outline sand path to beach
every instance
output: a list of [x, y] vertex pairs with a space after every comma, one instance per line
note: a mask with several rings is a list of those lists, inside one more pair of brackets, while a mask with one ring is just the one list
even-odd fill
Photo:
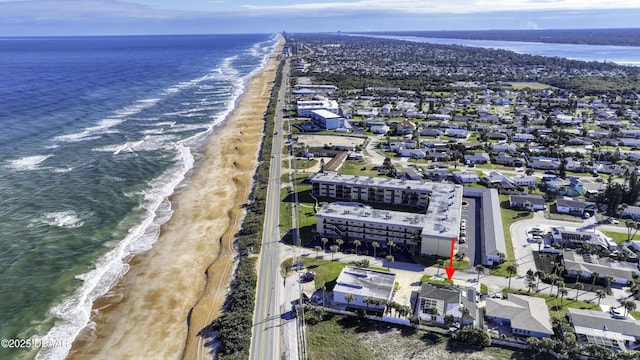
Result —
[[171, 199], [174, 215], [163, 227], [157, 243], [148, 251], [135, 257], [131, 262], [131, 268], [116, 287], [94, 304], [94, 310], [100, 310], [91, 318], [96, 324], [96, 330], [85, 330], [73, 344], [69, 359], [212, 359], [197, 333], [220, 314], [235, 265], [234, 235], [239, 230], [244, 213], [241, 207], [247, 200], [250, 193], [263, 132], [264, 116], [273, 84], [278, 62], [276, 57], [283, 45], [283, 40], [270, 58], [264, 70], [251, 79], [243, 96], [224, 126], [210, 138], [203, 158], [186, 187]]

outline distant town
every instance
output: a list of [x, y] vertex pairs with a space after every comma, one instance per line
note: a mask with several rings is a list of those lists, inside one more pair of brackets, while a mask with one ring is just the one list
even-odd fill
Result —
[[[398, 329], [385, 350], [349, 330], [347, 323], [365, 322], [375, 332], [383, 323], [429, 334], [420, 351], [455, 351], [439, 344], [454, 341], [481, 358], [512, 358], [514, 352], [527, 352], [533, 358], [640, 359], [640, 313], [637, 309], [640, 244], [640, 178], [640, 67], [532, 56], [499, 50], [415, 43], [370, 37], [285, 33], [286, 45], [281, 57], [291, 76], [281, 112], [283, 142], [280, 229], [283, 241], [299, 249], [282, 264], [287, 281], [293, 281], [291, 302], [286, 304], [287, 321], [297, 322], [299, 358], [332, 358], [332, 351], [345, 351], [347, 358], [365, 358], [380, 351], [391, 351], [406, 359], [416, 344], [409, 345], [411, 337]], [[321, 342], [325, 336], [344, 337], [332, 347]], [[331, 333], [342, 326], [345, 335]], [[490, 353], [487, 348], [508, 353]]]

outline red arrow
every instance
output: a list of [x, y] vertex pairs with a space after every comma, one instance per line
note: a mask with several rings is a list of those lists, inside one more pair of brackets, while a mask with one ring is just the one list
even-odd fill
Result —
[[447, 274], [448, 280], [452, 280], [451, 279], [457, 269], [453, 267], [454, 248], [455, 246], [455, 238], [452, 237], [451, 242], [450, 258], [450, 262], [449, 267], [445, 268]]

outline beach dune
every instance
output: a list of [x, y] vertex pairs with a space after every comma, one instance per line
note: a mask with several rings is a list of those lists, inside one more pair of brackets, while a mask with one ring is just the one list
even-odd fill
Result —
[[251, 189], [264, 127], [264, 117], [277, 68], [277, 58], [282, 46], [282, 40], [263, 70], [251, 79], [244, 94], [223, 127], [210, 137], [203, 157], [198, 163], [187, 185], [170, 199], [174, 213], [171, 219], [163, 226], [158, 240], [151, 250], [132, 258], [130, 270], [110, 292], [95, 303], [92, 321], [96, 324], [94, 328], [84, 330], [74, 343], [69, 355], [70, 359], [208, 359], [213, 357], [197, 333], [220, 314], [235, 266], [234, 236], [239, 231], [244, 212], [241, 207], [248, 199]]

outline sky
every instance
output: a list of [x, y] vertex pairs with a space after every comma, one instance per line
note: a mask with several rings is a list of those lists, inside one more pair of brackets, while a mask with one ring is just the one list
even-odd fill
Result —
[[206, 34], [300, 32], [458, 30], [518, 29], [600, 28], [638, 27], [640, 0], [374, 0], [108, 0], [0, 0], [0, 36], [84, 35], [165, 34]]

